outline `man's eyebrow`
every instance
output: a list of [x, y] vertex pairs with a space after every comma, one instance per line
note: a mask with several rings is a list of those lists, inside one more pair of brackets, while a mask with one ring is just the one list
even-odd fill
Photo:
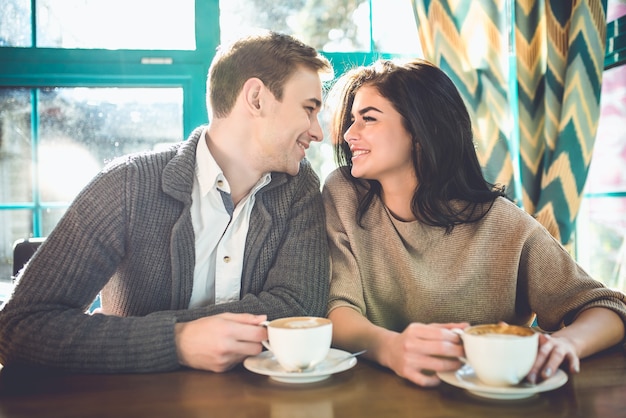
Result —
[[315, 98], [310, 98], [306, 100], [312, 102], [315, 106], [317, 108], [321, 108], [322, 103], [319, 99]]

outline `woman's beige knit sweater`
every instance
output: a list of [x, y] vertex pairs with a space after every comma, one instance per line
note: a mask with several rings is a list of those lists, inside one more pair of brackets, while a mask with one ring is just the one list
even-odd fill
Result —
[[571, 322], [582, 310], [597, 306], [613, 309], [626, 322], [626, 297], [623, 293], [609, 289], [589, 276], [571, 257], [567, 251], [534, 218], [504, 198], [498, 198], [484, 219], [478, 222], [456, 226], [448, 236], [443, 228], [427, 226], [418, 222], [401, 222], [393, 217], [378, 198], [363, 217], [362, 228], [356, 223], [357, 195], [351, 184], [336, 170], [327, 179], [323, 191], [332, 264], [332, 276], [328, 312], [340, 306], [351, 307], [367, 317], [373, 324], [401, 332], [410, 322], [435, 323], [467, 321], [473, 324], [503, 321], [514, 324], [530, 324], [536, 313], [539, 327], [547, 331], [554, 331]]

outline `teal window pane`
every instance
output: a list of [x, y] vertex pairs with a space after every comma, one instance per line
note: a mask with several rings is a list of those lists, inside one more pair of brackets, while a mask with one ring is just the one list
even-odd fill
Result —
[[372, 28], [373, 32], [372, 36], [376, 51], [395, 54], [408, 54], [417, 57], [422, 57], [423, 54], [419, 40], [416, 22], [411, 1], [403, 0], [372, 0]]
[[48, 236], [52, 231], [59, 221], [64, 214], [66, 210], [65, 208], [48, 208], [42, 211], [41, 222], [41, 226], [42, 236]]
[[342, 51], [348, 52], [359, 51], [369, 51], [370, 47], [369, 0], [356, 1], [352, 0], [345, 0], [329, 2], [322, 2], [311, 0], [281, 0], [277, 1], [259, 0], [220, 0], [220, 27], [222, 43], [259, 29], [268, 29], [290, 34], [321, 51], [331, 52]]
[[32, 177], [31, 173], [33, 152], [31, 135], [31, 98], [29, 89], [1, 87], [0, 92], [0, 204], [20, 202], [32, 202]]
[[590, 197], [583, 199], [577, 222], [577, 238], [576, 243], [577, 261], [595, 278], [608, 286], [626, 292], [626, 215], [626, 198], [614, 197]]
[[39, 107], [40, 133], [38, 154], [39, 158], [38, 166], [41, 202], [69, 202], [104, 165], [109, 160], [129, 153], [156, 149], [163, 145], [183, 140], [183, 88], [82, 88], [53, 88], [41, 90]]
[[626, 120], [626, 64], [603, 72], [601, 100], [601, 114], [586, 185], [586, 193], [592, 193], [626, 192], [626, 149], [626, 132], [623, 128]]
[[0, 284], [10, 280], [12, 273], [12, 262], [13, 244], [16, 240], [32, 237], [32, 211], [25, 209], [19, 209], [17, 210], [0, 210]]
[[2, 0], [2, 10], [0, 13], [0, 47], [28, 47], [32, 46], [32, 38], [31, 34], [32, 30], [31, 17], [31, 0]]
[[[269, 29], [290, 34], [321, 51], [328, 52], [381, 52], [385, 53], [422, 55], [411, 2], [404, 0], [342, 0], [338, 1], [296, 0], [269, 1], [265, 0], [220, 0], [220, 24], [222, 41], [230, 40], [255, 29]], [[370, 15], [370, 7], [374, 13]]]
[[166, 2], [157, 2], [151, 0], [37, 0], [37, 47], [104, 49], [195, 50], [195, 0], [181, 0]]

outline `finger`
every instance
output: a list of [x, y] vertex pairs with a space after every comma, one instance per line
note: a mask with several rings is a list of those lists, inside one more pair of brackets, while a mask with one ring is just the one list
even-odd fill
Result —
[[467, 323], [430, 324], [416, 323], [412, 323], [406, 328], [405, 332], [413, 338], [417, 338], [421, 340], [440, 340], [444, 339], [452, 341], [458, 341], [458, 338], [450, 331], [453, 329], [462, 329], [468, 325]]
[[[242, 362], [246, 357], [257, 355], [262, 352], [263, 347], [259, 342], [249, 341], [238, 339], [233, 339], [223, 338], [214, 348], [210, 354], [209, 364], [211, 364], [211, 370], [220, 372], [227, 371], [237, 364]], [[253, 326], [245, 325], [249, 327]]]
[[470, 326], [470, 324], [466, 322], [462, 323], [457, 323], [443, 324], [442, 334], [441, 338], [446, 341], [448, 341], [458, 345], [462, 345], [462, 341], [461, 334], [463, 332], [459, 332]]
[[554, 345], [546, 362], [544, 366], [541, 371], [541, 376], [543, 379], [547, 379], [553, 376], [561, 364], [562, 364], [565, 357], [566, 353], [562, 347], [558, 345]]
[[428, 358], [438, 357], [445, 358], [452, 358], [456, 361], [464, 355], [464, 348], [458, 335], [448, 330], [432, 327], [431, 331], [424, 328], [410, 330], [403, 339], [401, 344], [403, 355], [411, 357], [420, 357], [418, 364], [422, 364], [421, 356]]
[[237, 342], [260, 343], [268, 338], [267, 333], [267, 329], [256, 324], [242, 323], [234, 322], [231, 327], [232, 337], [233, 335], [233, 340]]
[[444, 323], [446, 324], [436, 323], [432, 324], [433, 326], [450, 330], [457, 329], [463, 329], [468, 328], [470, 324], [467, 322], [461, 322], [457, 323]]
[[566, 361], [569, 363], [569, 371], [573, 373], [578, 373], [580, 366], [579, 359], [572, 344], [565, 338], [552, 337], [550, 340], [552, 341], [554, 345], [551, 351], [548, 359], [542, 371], [542, 377], [546, 379], [554, 375], [559, 367]]
[[263, 346], [259, 343], [243, 341], [237, 341], [232, 347], [232, 352], [236, 354], [240, 357], [240, 360], [242, 360], [249, 356], [253, 356], [262, 352]]
[[554, 344], [551, 340], [550, 336], [543, 334], [539, 334], [539, 345], [536, 359], [534, 364], [527, 376], [527, 380], [531, 383], [537, 383], [538, 376], [540, 376], [540, 371], [543, 370], [545, 364], [551, 351]]
[[401, 376], [414, 383], [420, 386], [425, 387], [432, 387], [437, 386], [442, 382], [434, 370], [426, 369], [412, 367], [412, 368], [406, 370], [406, 372]]
[[257, 315], [246, 313], [235, 313], [228, 312], [217, 315], [225, 319], [241, 323], [243, 324], [258, 325], [267, 320], [267, 315]]
[[574, 374], [580, 372], [580, 360], [578, 356], [572, 353], [570, 353], [565, 357], [568, 359], [569, 365], [569, 372]]

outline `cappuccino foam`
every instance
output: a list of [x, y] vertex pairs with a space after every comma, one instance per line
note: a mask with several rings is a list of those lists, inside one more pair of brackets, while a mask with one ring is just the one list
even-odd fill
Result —
[[534, 334], [533, 330], [529, 328], [520, 326], [504, 324], [489, 324], [485, 325], [481, 325], [472, 327], [465, 332], [475, 335], [479, 335], [483, 336], [487, 335], [492, 336], [499, 336], [503, 337], [507, 336], [509, 337], [530, 336]]
[[295, 329], [302, 329], [318, 327], [324, 325], [328, 324], [330, 322], [328, 319], [311, 317], [296, 317], [292, 318], [285, 318], [273, 321], [270, 325], [274, 327], [282, 328]]

